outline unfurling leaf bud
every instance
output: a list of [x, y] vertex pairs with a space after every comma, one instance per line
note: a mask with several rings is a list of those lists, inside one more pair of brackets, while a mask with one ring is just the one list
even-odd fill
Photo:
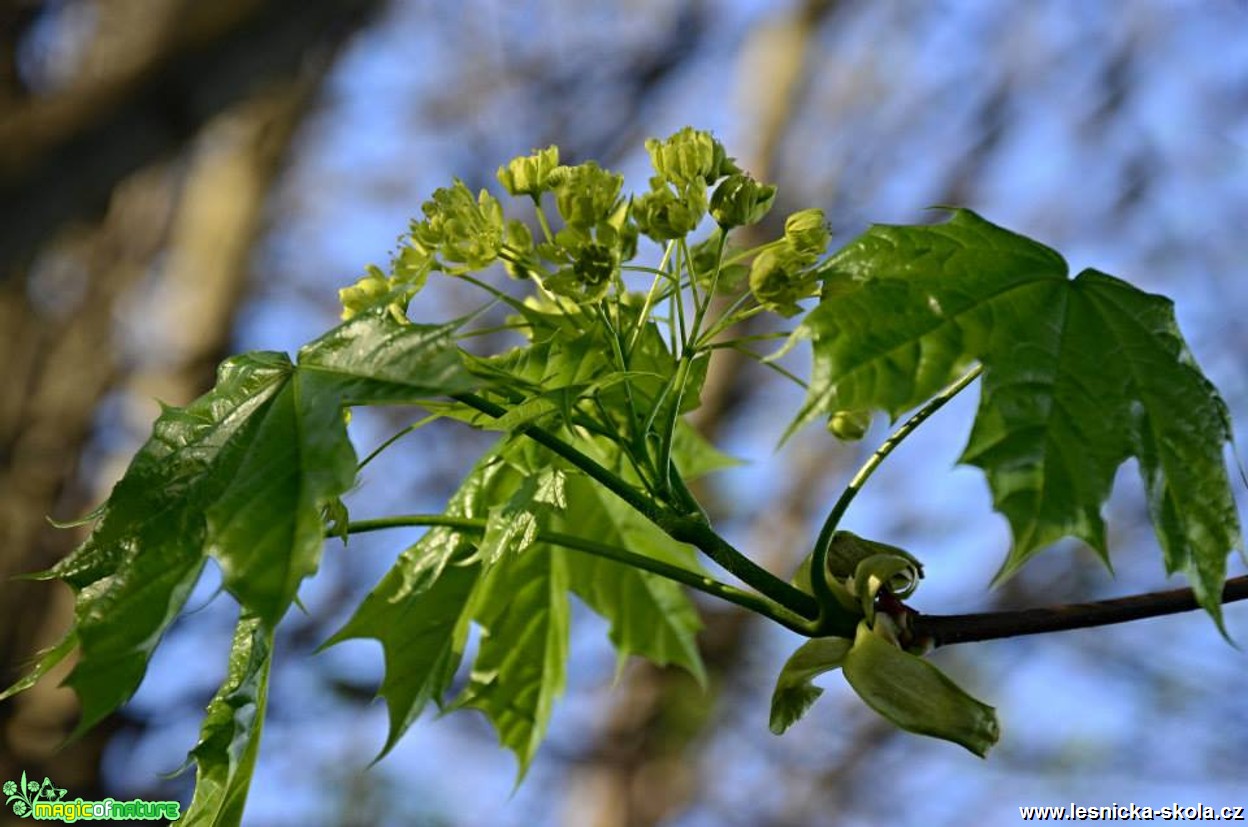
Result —
[[559, 149], [553, 145], [541, 150], [536, 150], [533, 154], [512, 159], [507, 165], [499, 167], [496, 176], [502, 186], [513, 196], [528, 195], [536, 199], [543, 192], [549, 189], [551, 173], [559, 166]]
[[774, 201], [776, 190], [774, 186], [760, 184], [746, 174], [733, 174], [719, 184], [710, 201], [710, 213], [719, 225], [725, 229], [753, 224], [762, 219], [770, 209]]
[[860, 623], [852, 646], [841, 662], [844, 676], [857, 694], [878, 713], [905, 730], [954, 742], [982, 757], [999, 740], [1000, 730], [994, 709], [969, 695], [928, 661], [902, 650], [879, 628], [871, 629], [865, 621]]
[[922, 577], [922, 565], [913, 555], [899, 547], [866, 539], [846, 530], [838, 530], [830, 541], [826, 561], [826, 565], [829, 575], [836, 578], [842, 578], [854, 575], [860, 562], [874, 556], [883, 555], [899, 557], [904, 559], [914, 567], [914, 576], [908, 580], [914, 580]]

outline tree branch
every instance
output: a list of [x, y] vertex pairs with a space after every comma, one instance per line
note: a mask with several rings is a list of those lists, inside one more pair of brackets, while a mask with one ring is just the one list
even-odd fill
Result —
[[[525, 435], [572, 463], [674, 539], [693, 545], [742, 581], [793, 614], [813, 618], [818, 609], [812, 598], [757, 564], [718, 535], [702, 517], [696, 518], [675, 514], [652, 501], [620, 477], [553, 433], [531, 423], [525, 423], [514, 428], [513, 432]], [[456, 400], [497, 419], [507, 413], [505, 408], [475, 394], [461, 393], [454, 396]], [[833, 627], [843, 631], [844, 625], [837, 626]]]
[[[1190, 587], [1093, 602], [1022, 610], [956, 615], [925, 615], [917, 612], [910, 620], [916, 639], [929, 639], [935, 647], [947, 645], [991, 640], [1116, 624], [1193, 610], [1199, 607]], [[1227, 580], [1221, 597], [1224, 604], [1248, 599], [1248, 575]]]
[[[771, 619], [792, 630], [804, 634], [808, 633], [808, 621], [783, 605], [764, 596], [743, 591], [705, 575], [629, 550], [590, 539], [553, 531], [539, 530], [536, 535], [537, 542], [560, 546], [612, 561], [657, 575], [734, 604]], [[357, 534], [408, 526], [441, 526], [483, 534], [487, 527], [485, 519], [456, 517], [448, 515], [420, 514], [351, 521], [346, 528], [348, 534]]]

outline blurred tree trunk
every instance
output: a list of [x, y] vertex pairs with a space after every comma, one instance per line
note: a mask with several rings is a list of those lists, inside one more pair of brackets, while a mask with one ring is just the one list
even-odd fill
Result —
[[[7, 581], [16, 574], [48, 567], [71, 549], [82, 533], [50, 528], [44, 515], [70, 519], [104, 494], [94, 486], [117, 476], [100, 458], [134, 445], [92, 444], [93, 430], [103, 422], [115, 426], [120, 413], [132, 409], [146, 431], [155, 410], [150, 399], [184, 405], [212, 384], [216, 363], [227, 350], [235, 312], [245, 291], [251, 247], [263, 226], [263, 207], [294, 133], [335, 52], [378, 3], [334, 2], [341, 24], [320, 32], [300, 26], [303, 43], [288, 43], [291, 27], [271, 16], [281, 5], [242, 1], [203, 5], [188, 27], [185, 2], [111, 2], [81, 67], [90, 78], [50, 100], [31, 100], [0, 123], [0, 147], [8, 147], [0, 186], [9, 193], [46, 188], [54, 191], [41, 201], [55, 216], [22, 241], [47, 240], [28, 268], [9, 256], [0, 265], [0, 355], [7, 393], [0, 397], [0, 575], [6, 598], [0, 602], [0, 657], [5, 685], [20, 676], [22, 661], [58, 639], [69, 625], [73, 597], [60, 585]], [[99, 756], [121, 720], [116, 717], [59, 752], [57, 748], [73, 727], [78, 708], [71, 691], [55, 687], [69, 666], [0, 707], [0, 779], [47, 775], [79, 797], [101, 799]], [[124, 135], [124, 128], [144, 128], [144, 119], [126, 121], [150, 102], [152, 71], [215, 54], [223, 72], [231, 59], [245, 61], [232, 74], [251, 72], [265, 84], [238, 84], [234, 97], [195, 111], [198, 120], [181, 135]], [[99, 153], [74, 162], [110, 193], [104, 218], [94, 227], [62, 225], [96, 210], [85, 190], [56, 191], [67, 171], [48, 161], [89, 134], [99, 140], [103, 124], [134, 146], [99, 145]], [[267, 68], [263, 59], [266, 21], [268, 39], [277, 55]], [[190, 148], [172, 162], [159, 161], [187, 139]], [[175, 77], [188, 85], [223, 82], [221, 78]], [[50, 150], [29, 142], [42, 131]], [[108, 86], [107, 104], [100, 104], [100, 85]], [[6, 213], [25, 205], [6, 200]], [[251, 51], [237, 46], [245, 34]]]

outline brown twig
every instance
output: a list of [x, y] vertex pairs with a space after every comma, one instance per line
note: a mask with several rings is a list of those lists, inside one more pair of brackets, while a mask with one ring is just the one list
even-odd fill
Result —
[[[983, 641], [1115, 624], [1193, 610], [1199, 607], [1190, 587], [1093, 602], [1010, 611], [954, 615], [925, 615], [918, 612], [910, 619], [915, 636], [920, 639], [928, 639], [936, 646]], [[1223, 604], [1248, 599], [1248, 575], [1226, 580], [1222, 596]]]

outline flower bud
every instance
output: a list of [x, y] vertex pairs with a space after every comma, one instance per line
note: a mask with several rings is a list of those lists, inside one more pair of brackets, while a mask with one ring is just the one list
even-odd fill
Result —
[[784, 234], [792, 249], [802, 256], [810, 264], [826, 251], [830, 238], [830, 234], [822, 209], [811, 208], [791, 214], [786, 220]]
[[753, 224], [762, 219], [770, 209], [774, 201], [776, 190], [774, 186], [760, 184], [745, 174], [734, 174], [722, 181], [716, 189], [710, 201], [710, 213], [719, 225], [724, 229]]
[[698, 186], [689, 187], [683, 199], [664, 186], [644, 194], [634, 201], [633, 214], [639, 229], [653, 240], [660, 242], [681, 238], [696, 229], [706, 211], [705, 190]]
[[367, 275], [359, 279], [352, 285], [338, 291], [340, 302], [343, 306], [342, 319], [347, 320], [375, 303], [389, 292], [391, 288], [389, 281], [379, 268], [370, 265]]
[[805, 263], [799, 255], [786, 248], [770, 248], [758, 254], [752, 263], [749, 279], [750, 288], [756, 299], [765, 307], [784, 316], [793, 316], [800, 312], [797, 302], [811, 294], [815, 284], [814, 276], [804, 271]]
[[871, 424], [871, 412], [867, 410], [845, 410], [834, 412], [828, 421], [828, 430], [839, 439], [845, 441], [856, 441], [862, 439]]
[[688, 184], [697, 181], [706, 182], [708, 177], [716, 173], [717, 162], [724, 157], [721, 146], [719, 159], [716, 154], [716, 142], [709, 132], [686, 127], [663, 140], [649, 139], [645, 142], [653, 167], [662, 178], [677, 185]]

